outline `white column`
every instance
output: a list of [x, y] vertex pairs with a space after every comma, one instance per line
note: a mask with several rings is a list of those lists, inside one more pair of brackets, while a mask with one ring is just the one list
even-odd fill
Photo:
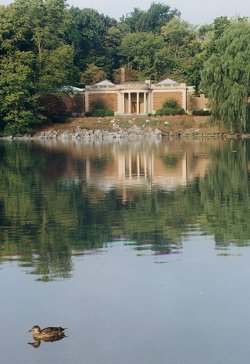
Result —
[[131, 114], [131, 92], [128, 92], [128, 114]]
[[125, 112], [125, 100], [124, 102], [125, 98], [125, 94], [123, 93], [122, 92], [121, 103], [121, 113], [124, 114]]
[[182, 106], [185, 111], [187, 111], [187, 93], [186, 86], [182, 93]]
[[147, 100], [146, 96], [146, 92], [144, 92], [144, 114], [147, 114], [147, 105], [146, 104]]
[[87, 91], [85, 91], [85, 111], [89, 111], [89, 92]]
[[139, 92], [137, 92], [137, 108], [136, 113], [139, 114], [140, 113], [140, 109], [139, 111], [140, 108], [139, 103]]

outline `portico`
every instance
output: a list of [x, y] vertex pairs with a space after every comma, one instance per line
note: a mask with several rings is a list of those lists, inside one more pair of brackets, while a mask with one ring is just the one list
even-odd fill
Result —
[[125, 91], [121, 91], [120, 96], [120, 107], [118, 113], [125, 114], [147, 114], [149, 111], [149, 94], [147, 91], [143, 90], [139, 90], [137, 91], [133, 90], [129, 91], [127, 90]]

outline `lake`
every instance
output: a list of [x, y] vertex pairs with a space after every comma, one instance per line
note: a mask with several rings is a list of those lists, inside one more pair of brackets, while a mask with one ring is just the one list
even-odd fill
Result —
[[[249, 362], [250, 303], [250, 140], [193, 140], [189, 139], [126, 143], [120, 142], [96, 144], [74, 144], [51, 141], [42, 142], [0, 141], [0, 288], [1, 338], [0, 342], [1, 362], [5, 364], [24, 363], [83, 364], [166, 364], [245, 364]], [[67, 326], [66, 337], [59, 341], [35, 343], [28, 330], [35, 324], [42, 326]]]

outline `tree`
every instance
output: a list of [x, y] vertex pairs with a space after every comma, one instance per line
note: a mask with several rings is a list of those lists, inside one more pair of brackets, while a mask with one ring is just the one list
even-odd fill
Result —
[[89, 64], [95, 64], [99, 67], [103, 68], [105, 72], [111, 75], [113, 63], [112, 55], [108, 52], [107, 43], [107, 39], [109, 36], [109, 29], [118, 25], [116, 20], [104, 15], [93, 9], [80, 9], [72, 6], [69, 10], [71, 20], [67, 32], [67, 42], [73, 46], [75, 50], [74, 58], [75, 66], [79, 69], [79, 73], [85, 70]]
[[153, 2], [148, 10], [145, 11], [138, 8], [134, 8], [133, 12], [132, 12], [125, 17], [121, 18], [121, 21], [129, 25], [131, 32], [154, 32], [156, 33], [160, 31], [161, 27], [175, 17], [180, 17], [180, 12], [176, 9], [171, 10], [170, 6], [162, 3], [155, 3]]
[[161, 28], [161, 34], [164, 38], [165, 44], [164, 48], [161, 50], [159, 55], [156, 55], [158, 66], [165, 61], [161, 61], [161, 53], [166, 54], [166, 66], [168, 67], [163, 68], [165, 74], [176, 79], [176, 80], [189, 82], [197, 88], [200, 82], [200, 76], [199, 72], [202, 64], [200, 60], [201, 42], [198, 37], [197, 29], [189, 23], [178, 18], [175, 18], [171, 20]]
[[120, 53], [124, 59], [124, 63], [131, 64], [135, 70], [139, 71], [139, 78], [142, 79], [148, 78], [155, 79], [155, 71], [154, 67], [155, 57], [155, 53], [164, 47], [164, 41], [162, 36], [149, 32], [142, 32], [140, 33], [130, 33], [125, 36], [122, 40], [120, 48]]
[[249, 62], [250, 56], [250, 22], [245, 19], [237, 19], [228, 25], [221, 38], [216, 40], [214, 44], [215, 51], [205, 63], [202, 73], [202, 79], [201, 86], [211, 102], [211, 110], [213, 118], [224, 121], [231, 132], [241, 132], [246, 130], [247, 124], [248, 97], [250, 92], [250, 66]]
[[50, 91], [55, 92], [65, 85], [69, 84], [71, 79], [71, 73], [74, 72], [73, 55], [73, 50], [71, 46], [67, 45], [63, 45], [55, 49], [43, 51], [43, 67], [40, 69], [39, 76], [36, 83], [37, 90], [41, 93]]
[[83, 73], [80, 80], [81, 84], [88, 85], [93, 85], [107, 78], [107, 76], [103, 69], [102, 69], [94, 64], [89, 64], [87, 67], [87, 68]]
[[39, 101], [42, 109], [42, 112], [45, 117], [47, 122], [62, 122], [66, 120], [67, 114], [66, 112], [67, 110], [66, 106], [64, 102], [60, 96], [53, 94], [43, 94], [39, 97]]
[[68, 19], [65, 0], [17, 0], [5, 8], [1, 7], [0, 12], [1, 27], [0, 28], [0, 63], [1, 67], [0, 74], [1, 79], [0, 82], [1, 88], [0, 93], [2, 101], [0, 105], [0, 114], [2, 129], [13, 134], [27, 131], [28, 126], [32, 125], [38, 122], [43, 118], [37, 103], [38, 96], [42, 92], [55, 91], [70, 81], [73, 70], [73, 50], [71, 46], [64, 43], [64, 36]]
[[[33, 74], [31, 66], [32, 62], [32, 54], [23, 54], [23, 52], [18, 52], [12, 56], [0, 58], [0, 97], [1, 101], [0, 106], [0, 130], [4, 131], [5, 134], [20, 134], [29, 130], [29, 126], [36, 123], [39, 119], [38, 115], [39, 109], [37, 107], [36, 98], [34, 95], [33, 84], [32, 82]], [[29, 56], [29, 59], [25, 58]]]

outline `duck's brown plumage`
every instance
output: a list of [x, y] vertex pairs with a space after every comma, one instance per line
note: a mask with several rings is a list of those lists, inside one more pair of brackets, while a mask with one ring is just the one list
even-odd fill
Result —
[[46, 340], [46, 339], [63, 337], [65, 335], [64, 332], [67, 328], [57, 327], [48, 327], [41, 329], [40, 328], [38, 325], [34, 325], [29, 331], [30, 332], [32, 332], [34, 340], [35, 339]]

